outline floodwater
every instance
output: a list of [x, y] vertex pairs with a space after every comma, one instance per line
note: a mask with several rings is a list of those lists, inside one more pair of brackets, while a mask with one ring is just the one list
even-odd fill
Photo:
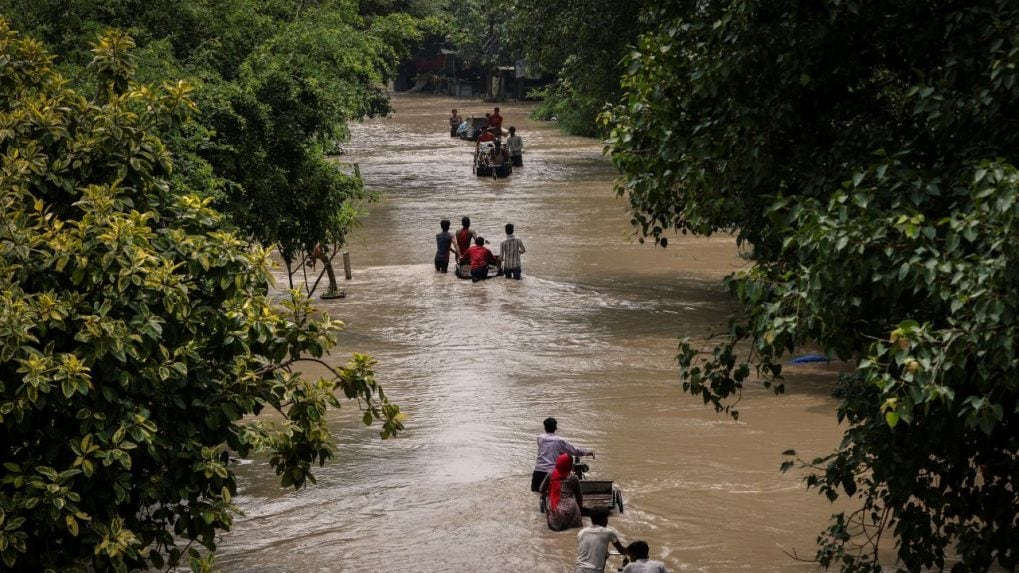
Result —
[[[609, 518], [625, 543], [643, 538], [671, 571], [817, 571], [817, 565], [791, 557], [813, 557], [815, 540], [833, 509], [824, 498], [803, 488], [802, 474], [778, 472], [784, 449], [796, 449], [804, 459], [831, 451], [840, 439], [830, 392], [834, 373], [825, 366], [788, 367], [787, 394], [778, 397], [759, 387], [744, 392], [738, 423], [682, 392], [675, 360], [678, 336], [702, 340], [723, 329], [731, 307], [719, 279], [743, 265], [732, 237], [670, 237], [668, 249], [639, 244], [632, 235], [625, 203], [611, 191], [615, 172], [596, 140], [564, 136], [551, 126], [528, 119], [528, 104], [502, 104], [505, 126], [516, 125], [525, 143], [524, 166], [505, 179], [476, 178], [471, 171], [472, 143], [448, 137], [446, 118], [454, 105], [465, 114], [483, 114], [491, 105], [434, 96], [396, 95], [393, 116], [355, 125], [343, 161], [358, 162], [368, 186], [382, 193], [349, 243], [354, 279], [341, 282], [349, 297], [320, 304], [348, 325], [333, 359], [340, 364], [355, 350], [378, 358], [377, 377], [407, 415], [407, 430], [395, 439], [380, 440], [377, 428], [360, 425], [356, 404], [346, 404], [331, 417], [338, 456], [316, 473], [318, 484], [301, 491], [283, 490], [264, 459], [248, 460], [238, 468], [241, 490], [236, 500], [244, 514], [220, 543], [217, 565], [225, 572], [573, 572], [577, 532], [548, 531], [529, 483], [543, 418], [557, 417], [561, 436], [596, 451], [589, 478], [612, 480], [623, 492], [626, 512]], [[476, 284], [434, 271], [432, 262], [440, 219], [449, 218], [455, 230], [465, 214], [498, 252], [505, 222], [513, 222], [526, 247], [522, 281], [495, 279]], [[612, 557], [606, 571], [615, 571], [622, 559]]]

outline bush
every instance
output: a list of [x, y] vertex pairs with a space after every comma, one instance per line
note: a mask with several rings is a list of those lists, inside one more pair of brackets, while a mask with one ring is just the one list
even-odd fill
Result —
[[[311, 468], [332, 456], [325, 410], [339, 404], [335, 391], [361, 403], [365, 424], [381, 418], [383, 438], [399, 430], [398, 411], [374, 382], [370, 357], [358, 355], [330, 379], [307, 380], [291, 370], [300, 360], [321, 358], [334, 344], [339, 324], [326, 316], [314, 319], [308, 301], [293, 293], [277, 308], [267, 294], [271, 279], [266, 253], [233, 234], [206, 198], [180, 193], [167, 182], [172, 169], [169, 149], [153, 132], [178, 129], [193, 109], [183, 82], [155, 89], [132, 82], [131, 38], [109, 32], [96, 47], [90, 68], [100, 89], [91, 100], [70, 89], [51, 67], [53, 58], [37, 42], [20, 36], [0, 19], [0, 24], [0, 137], [0, 221], [0, 477], [0, 556], [9, 571], [128, 570], [172, 566], [187, 558], [197, 570], [208, 567], [212, 557], [201, 558], [190, 541], [214, 551], [216, 531], [229, 529], [236, 481], [228, 461], [231, 451], [243, 456], [256, 449], [271, 451], [270, 461], [285, 486], [300, 487], [313, 480]], [[279, 411], [275, 423], [252, 418], [266, 407]]]

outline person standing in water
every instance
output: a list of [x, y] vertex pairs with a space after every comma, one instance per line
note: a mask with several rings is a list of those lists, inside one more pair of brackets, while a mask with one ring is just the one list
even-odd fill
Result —
[[624, 567], [622, 573], [668, 573], [664, 565], [661, 561], [653, 560], [649, 559], [649, 545], [644, 541], [638, 540], [629, 544], [625, 550], [628, 555], [631, 562]]
[[503, 116], [499, 113], [500, 109], [499, 107], [494, 107], [493, 113], [488, 116], [488, 127], [492, 129], [497, 137], [501, 137], [501, 132], [503, 121]]
[[452, 250], [455, 256], [455, 260], [459, 259], [459, 252], [453, 234], [449, 231], [450, 222], [447, 218], [440, 221], [441, 231], [436, 234], [437, 251], [434, 259], [435, 267], [437, 272], [448, 273], [449, 254]]
[[583, 495], [579, 479], [573, 472], [573, 457], [564, 453], [557, 458], [555, 468], [546, 478], [539, 487], [539, 493], [547, 497], [546, 516], [548, 527], [555, 532], [573, 528], [579, 528], [583, 526], [582, 519]]
[[509, 129], [509, 137], [507, 138], [506, 145], [509, 151], [511, 163], [513, 167], [522, 167], [522, 155], [523, 145], [522, 138], [516, 134], [516, 128], [512, 125]]
[[531, 482], [531, 491], [539, 492], [540, 485], [554, 468], [559, 455], [564, 453], [574, 456], [595, 456], [595, 451], [574, 446], [557, 434], [557, 420], [551, 416], [542, 421], [545, 432], [537, 437], [538, 452]]
[[458, 115], [458, 110], [454, 108], [451, 112], [451, 115], [449, 119], [450, 131], [450, 137], [457, 137], [458, 133], [458, 129], [462, 122], [463, 122], [462, 118]]
[[506, 239], [500, 244], [500, 261], [504, 275], [508, 279], [512, 278], [517, 280], [521, 280], [521, 254], [526, 252], [522, 241], [514, 236], [514, 226], [511, 222], [505, 225]]
[[603, 573], [608, 554], [608, 548], [611, 543], [620, 553], [625, 555], [626, 550], [619, 540], [618, 531], [608, 526], [609, 510], [604, 508], [591, 508], [590, 513], [591, 525], [582, 529], [578, 534], [578, 546], [575, 573]]
[[462, 227], [456, 234], [456, 243], [459, 255], [462, 256], [470, 247], [473, 240], [476, 235], [474, 231], [470, 229], [471, 225], [471, 221], [469, 217], [464, 216], [462, 219]]

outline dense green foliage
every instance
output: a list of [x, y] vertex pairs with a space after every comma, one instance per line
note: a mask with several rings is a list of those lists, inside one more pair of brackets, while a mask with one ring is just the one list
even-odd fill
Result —
[[418, 19], [425, 20], [436, 16], [442, 13], [450, 2], [450, 0], [360, 0], [360, 13], [366, 17], [384, 16], [396, 13], [405, 14]]
[[[286, 262], [300, 261], [318, 243], [335, 247], [343, 243], [365, 194], [361, 180], [325, 157], [346, 135], [346, 122], [389, 112], [388, 98], [380, 87], [390, 76], [411, 42], [421, 39], [423, 22], [401, 12], [374, 13], [371, 6], [362, 7], [354, 0], [326, 0], [312, 3], [277, 0], [197, 0], [193, 2], [146, 2], [127, 0], [97, 3], [91, 0], [0, 0], [0, 13], [8, 14], [16, 28], [37, 36], [69, 56], [62, 64], [72, 81], [87, 82], [80, 74], [86, 62], [78, 59], [100, 31], [112, 26], [130, 32], [137, 42], [138, 79], [158, 83], [183, 77], [198, 86], [194, 95], [199, 108], [195, 121], [180, 133], [162, 134], [171, 144], [178, 169], [172, 182], [215, 198], [213, 204], [248, 236], [267, 246], [277, 245]], [[219, 182], [213, 189], [194, 188], [194, 181], [205, 181], [211, 173]], [[422, 1], [420, 11], [431, 6]]]
[[[340, 405], [338, 394], [359, 403], [365, 424], [381, 419], [383, 438], [401, 429], [397, 410], [374, 381], [371, 358], [357, 354], [345, 367], [332, 368], [319, 360], [333, 347], [340, 324], [326, 316], [314, 317], [307, 300], [294, 291], [278, 308], [267, 295], [271, 279], [267, 252], [230, 230], [229, 222], [210, 206], [221, 182], [192, 154], [198, 166], [183, 178], [174, 174], [174, 151], [165, 141], [188, 143], [203, 131], [188, 118], [195, 111], [189, 84], [175, 81], [156, 88], [133, 81], [132, 38], [110, 31], [93, 50], [84, 92], [72, 88], [52, 67], [53, 58], [35, 41], [18, 36], [0, 19], [0, 350], [0, 555], [4, 571], [138, 570], [190, 561], [194, 570], [206, 569], [211, 561], [192, 548], [193, 541], [213, 551], [217, 532], [230, 528], [236, 481], [227, 456], [265, 450], [284, 486], [300, 487], [312, 479], [311, 469], [333, 455], [326, 410]], [[305, 359], [320, 362], [332, 376], [310, 381], [292, 370]], [[296, 80], [281, 93], [298, 100], [311, 92], [293, 93]], [[277, 135], [288, 121], [271, 115]], [[275, 73], [267, 64], [258, 73]], [[237, 78], [247, 76], [242, 62]], [[254, 108], [266, 104], [252, 97]]]
[[500, 62], [485, 58], [485, 45], [495, 25], [492, 4], [476, 0], [450, 0], [448, 7], [448, 36], [450, 44], [455, 47], [462, 66], [489, 66]]
[[621, 95], [622, 60], [641, 33], [649, 29], [647, 18], [649, 8], [658, 4], [645, 0], [622, 2], [611, 0], [596, 0], [560, 2], [549, 2], [541, 0], [512, 0], [506, 13], [508, 33], [520, 43], [522, 53], [530, 66], [555, 76], [556, 82], [532, 94], [543, 98], [534, 115], [542, 119], [557, 118], [561, 128], [568, 133], [590, 136], [607, 134], [596, 121], [597, 116], [607, 104], [615, 103]]
[[610, 113], [612, 159], [625, 174], [618, 191], [628, 196], [638, 229], [665, 245], [667, 229], [703, 233], [734, 231], [756, 263], [727, 282], [746, 313], [732, 321], [728, 339], [705, 356], [685, 342], [679, 355], [685, 389], [728, 412], [753, 373], [780, 391], [781, 358], [810, 343], [839, 358], [856, 360], [856, 370], [840, 379], [838, 418], [847, 424], [843, 441], [834, 453], [811, 462], [808, 483], [831, 498], [850, 496], [852, 510], [836, 514], [819, 540], [818, 562], [847, 571], [880, 571], [880, 548], [894, 549], [899, 570], [987, 571], [995, 563], [1013, 571], [1019, 564], [1019, 354], [1019, 266], [1014, 245], [1019, 237], [1019, 174], [1014, 167], [1019, 146], [1019, 5], [1003, 0], [961, 3], [914, 1], [888, 3], [730, 0], [665, 3], [657, 16], [658, 30], [643, 37], [627, 61], [626, 99]]
[[441, 13], [444, 25], [445, 43], [456, 50], [458, 65], [463, 68], [472, 68], [476, 70], [483, 70], [486, 83], [485, 90], [486, 96], [491, 96], [491, 86], [488, 82], [500, 65], [512, 65], [517, 58], [517, 39], [506, 29], [510, 13], [505, 4], [480, 0], [449, 0]]

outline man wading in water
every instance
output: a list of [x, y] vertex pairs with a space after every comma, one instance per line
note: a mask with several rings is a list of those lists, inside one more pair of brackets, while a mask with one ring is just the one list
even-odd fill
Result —
[[450, 225], [450, 221], [446, 219], [441, 219], [440, 224], [441, 231], [436, 235], [437, 251], [434, 259], [435, 267], [437, 272], [445, 273], [448, 271], [449, 255], [452, 251], [456, 260], [460, 257], [453, 234], [449, 232]]
[[470, 229], [471, 223], [470, 217], [462, 217], [462, 227], [455, 235], [458, 252], [462, 255], [464, 253], [470, 248], [472, 241], [476, 235], [474, 231]]
[[555, 467], [558, 456], [564, 453], [574, 456], [595, 456], [595, 451], [574, 446], [556, 434], [557, 426], [557, 419], [550, 417], [543, 421], [545, 433], [540, 434], [537, 438], [538, 449], [536, 463], [532, 476], [531, 491], [538, 492], [541, 484], [545, 478]]
[[483, 237], [477, 236], [474, 241], [475, 245], [469, 248], [461, 257], [460, 264], [469, 263], [472, 282], [478, 282], [488, 278], [488, 274], [489, 266], [498, 264], [498, 260], [490, 250], [484, 246], [485, 242]]
[[609, 510], [602, 508], [592, 508], [590, 511], [591, 525], [581, 530], [578, 534], [578, 550], [574, 573], [604, 573], [605, 565], [608, 553], [608, 547], [610, 543], [622, 554], [626, 554], [626, 549], [619, 540], [618, 533], [614, 528], [608, 527]]

